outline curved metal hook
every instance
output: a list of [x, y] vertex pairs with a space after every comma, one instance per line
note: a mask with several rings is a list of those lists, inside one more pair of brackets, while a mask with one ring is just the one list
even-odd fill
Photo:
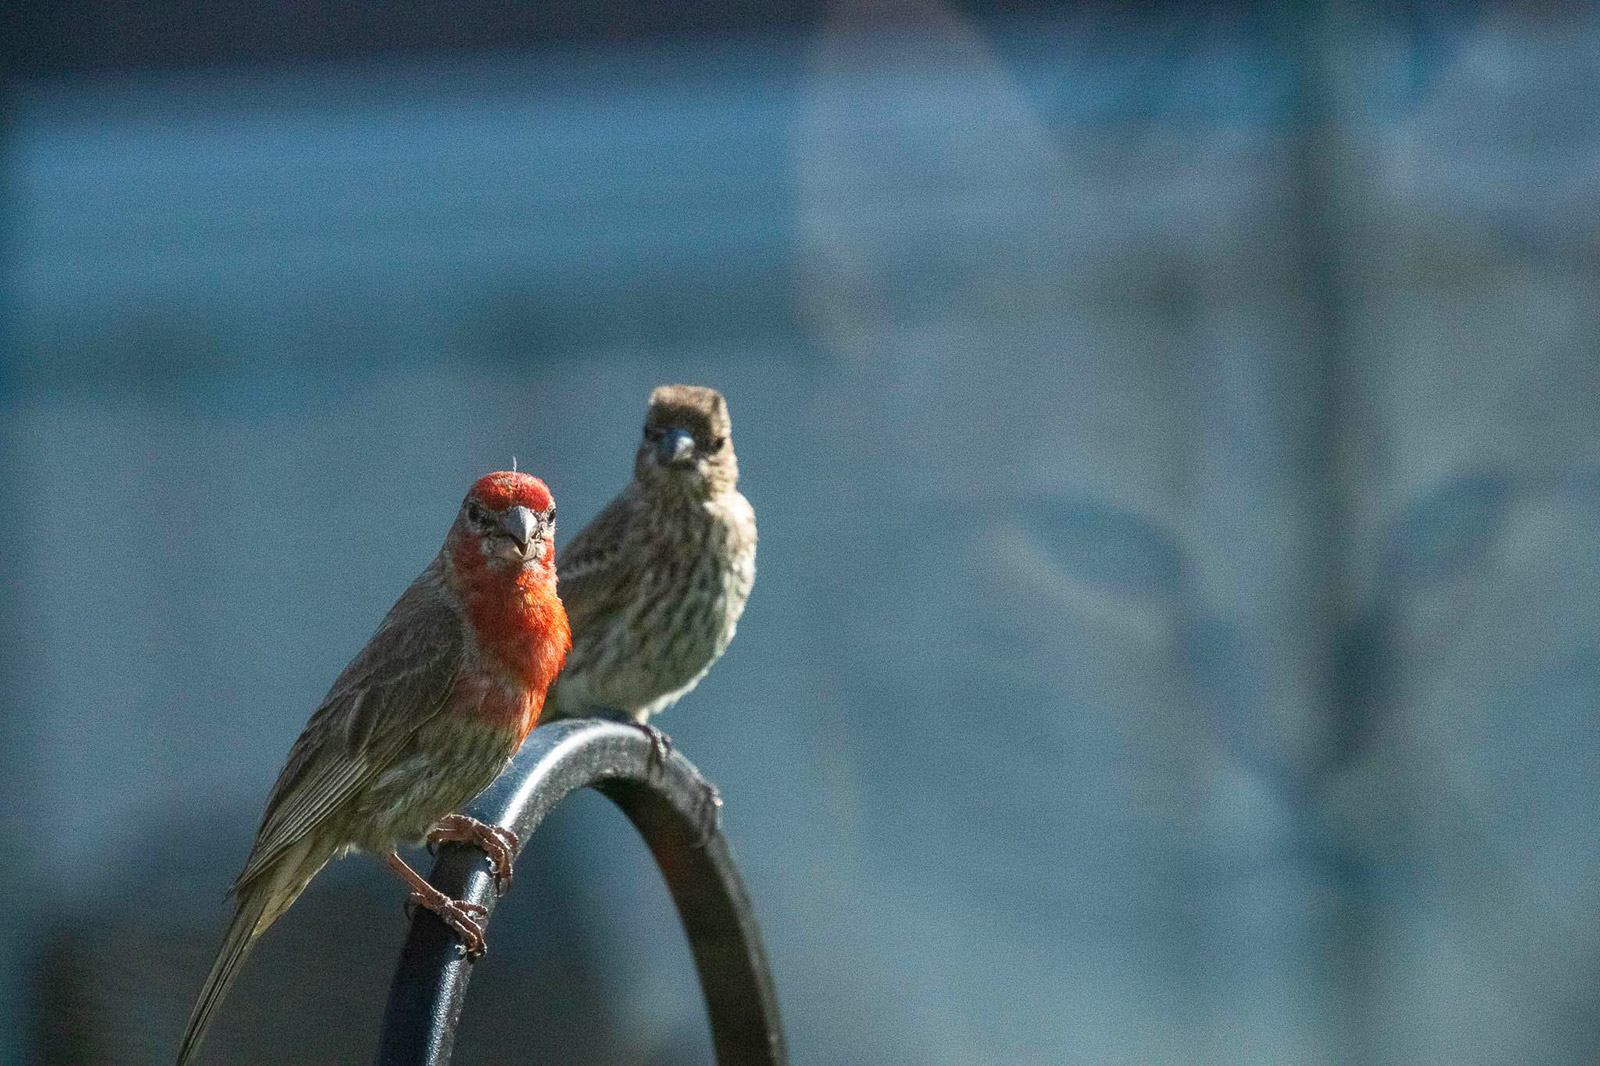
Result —
[[[513, 830], [524, 846], [547, 813], [571, 791], [592, 786], [614, 800], [644, 837], [667, 883], [689, 939], [706, 1001], [718, 1066], [786, 1066], [787, 1059], [770, 972], [747, 894], [720, 830], [701, 840], [707, 784], [691, 763], [675, 750], [664, 762], [653, 756], [650, 738], [639, 728], [601, 720], [556, 721], [533, 731], [509, 769], [464, 812], [484, 822]], [[389, 994], [376, 1063], [380, 1066], [447, 1066], [472, 967], [457, 950], [457, 937], [433, 913], [418, 909], [412, 921]], [[459, 844], [443, 846], [429, 881], [448, 895], [493, 909], [497, 904], [487, 858], [479, 849]]]

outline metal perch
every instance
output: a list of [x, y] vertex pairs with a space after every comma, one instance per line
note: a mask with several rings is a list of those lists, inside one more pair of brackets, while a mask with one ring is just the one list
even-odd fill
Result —
[[[509, 769], [464, 812], [486, 823], [512, 829], [524, 847], [546, 814], [572, 790], [593, 786], [616, 803], [644, 837], [666, 881], [687, 934], [704, 993], [718, 1066], [786, 1066], [787, 1059], [769, 967], [744, 885], [719, 829], [702, 840], [707, 785], [693, 765], [675, 750], [665, 761], [652, 757], [651, 739], [640, 729], [604, 720], [558, 721], [534, 730]], [[473, 966], [462, 957], [455, 934], [431, 912], [418, 909], [412, 920], [389, 995], [376, 1061], [379, 1066], [446, 1066]], [[468, 844], [444, 844], [429, 881], [443, 892], [494, 909], [497, 901], [486, 855]]]

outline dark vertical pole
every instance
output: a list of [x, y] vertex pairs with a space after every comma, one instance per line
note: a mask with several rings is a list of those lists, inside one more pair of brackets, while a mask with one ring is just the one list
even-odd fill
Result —
[[[1350, 185], [1343, 162], [1355, 147], [1353, 133], [1341, 119], [1340, 98], [1348, 83], [1340, 64], [1350, 28], [1334, 0], [1305, 0], [1286, 9], [1288, 38], [1298, 66], [1295, 168], [1300, 247], [1308, 329], [1309, 419], [1304, 440], [1310, 602], [1306, 606], [1306, 635], [1315, 660], [1317, 715], [1301, 778], [1305, 791], [1297, 798], [1298, 816], [1306, 822], [1306, 840], [1321, 839], [1319, 795], [1353, 750], [1355, 718], [1338, 657], [1355, 596], [1352, 586], [1354, 490], [1358, 480], [1359, 444], [1364, 438], [1351, 351], [1349, 261], [1345, 253], [1359, 189]], [[1373, 945], [1376, 905], [1369, 876], [1348, 856], [1337, 855], [1315, 875], [1331, 880], [1331, 905], [1325, 910], [1317, 937], [1326, 952], [1324, 971], [1328, 985], [1326, 1028], [1331, 1059], [1340, 1062], [1373, 1062], [1371, 1032], [1374, 1014]]]
[[[16, 191], [15, 124], [15, 79], [24, 34], [19, 26], [17, 37], [0, 44], [0, 559], [17, 559], [18, 516], [15, 426], [18, 412], [18, 339], [16, 323], [16, 255], [14, 241]], [[26, 735], [21, 718], [25, 712], [25, 641], [18, 568], [14, 565], [0, 566], [0, 646], [8, 650], [0, 658], [0, 753], [0, 780], [7, 781], [13, 816], [0, 819], [0, 853], [13, 857], [30, 854], [19, 834], [20, 819], [15, 816], [19, 794], [26, 805], [29, 780]], [[24, 987], [25, 932], [30, 916], [18, 910], [29, 905], [25, 900], [0, 912], [0, 1063], [31, 1061], [25, 1035], [35, 1029], [24, 1016], [27, 999]], [[3, 3], [0, 8], [7, 16], [3, 24], [18, 26], [21, 14], [15, 3]]]

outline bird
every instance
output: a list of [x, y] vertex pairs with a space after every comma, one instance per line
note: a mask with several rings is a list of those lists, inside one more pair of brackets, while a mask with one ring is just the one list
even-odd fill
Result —
[[664, 761], [672, 741], [649, 721], [692, 690], [728, 648], [755, 581], [757, 533], [754, 509], [738, 489], [738, 471], [727, 401], [715, 388], [664, 384], [651, 393], [630, 483], [566, 546], [559, 558], [560, 590], [572, 624], [573, 648], [551, 691], [548, 718], [603, 717], [633, 723], [651, 734], [652, 755]]
[[526, 473], [499, 471], [482, 476], [471, 486], [437, 555], [395, 603], [370, 641], [341, 673], [295, 743], [272, 791], [246, 863], [231, 888], [235, 913], [191, 1016], [177, 1056], [179, 1066], [190, 1062], [250, 949], [329, 860], [357, 850], [381, 859], [409, 888], [410, 903], [435, 913], [458, 934], [469, 959], [484, 954], [483, 907], [450, 898], [430, 885], [400, 857], [397, 847], [423, 842], [468, 841], [488, 853], [498, 889], [509, 888], [515, 835], [452, 812], [469, 802], [501, 772], [540, 718], [549, 688], [570, 649], [570, 626], [556, 591], [553, 498], [544, 482]]

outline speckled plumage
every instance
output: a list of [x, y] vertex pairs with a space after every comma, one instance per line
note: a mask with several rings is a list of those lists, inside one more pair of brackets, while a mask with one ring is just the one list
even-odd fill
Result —
[[[715, 390], [689, 386], [664, 386], [653, 393], [632, 481], [570, 544], [560, 557], [560, 591], [573, 628], [573, 649], [550, 695], [548, 718], [603, 714], [624, 716], [642, 724], [692, 690], [728, 647], [754, 583], [757, 534], [753, 509], [737, 488], [738, 471], [726, 402]], [[694, 440], [669, 461], [664, 458], [663, 437], [677, 430]]]
[[[439, 820], [469, 801], [498, 775], [540, 717], [549, 685], [559, 671], [570, 643], [567, 622], [554, 588], [553, 503], [543, 483], [527, 474], [489, 474], [474, 485], [437, 556], [391, 609], [371, 641], [340, 675], [296, 742], [275, 784], [249, 857], [234, 884], [235, 912], [225, 941], [191, 1017], [177, 1061], [189, 1062], [253, 942], [291, 905], [326, 862], [356, 849], [381, 856], [401, 845], [421, 842]], [[498, 529], [506, 514], [524, 511], [514, 536]]]

